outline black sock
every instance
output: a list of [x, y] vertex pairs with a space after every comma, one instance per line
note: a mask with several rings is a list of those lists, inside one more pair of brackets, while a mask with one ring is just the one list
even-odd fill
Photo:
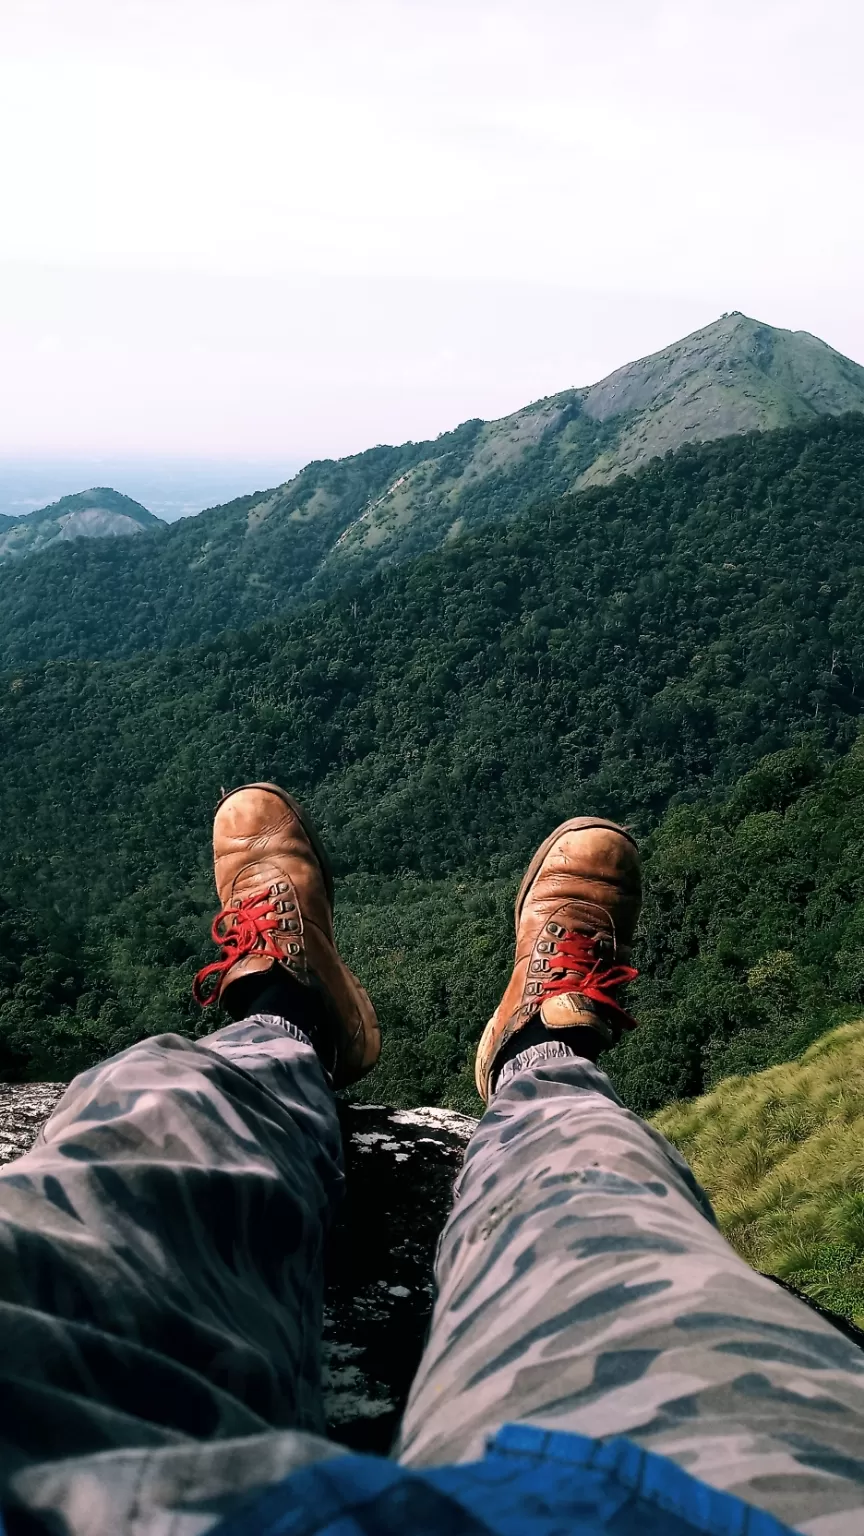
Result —
[[491, 1081], [493, 1091], [501, 1070], [505, 1064], [532, 1046], [549, 1041], [556, 1041], [564, 1044], [575, 1054], [595, 1062], [599, 1054], [607, 1045], [598, 1032], [589, 1026], [579, 1025], [569, 1028], [548, 1029], [538, 1012], [504, 1044], [494, 1059]]
[[236, 1023], [254, 1014], [270, 1014], [285, 1018], [309, 1037], [314, 1046], [327, 1034], [328, 1012], [326, 1001], [318, 989], [300, 982], [280, 965], [274, 964], [267, 971], [252, 973], [230, 984], [225, 990], [222, 1005]]

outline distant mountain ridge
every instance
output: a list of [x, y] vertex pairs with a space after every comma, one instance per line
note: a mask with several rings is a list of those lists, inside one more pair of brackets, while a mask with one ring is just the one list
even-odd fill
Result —
[[122, 537], [138, 534], [146, 529], [163, 526], [160, 520], [138, 502], [110, 488], [100, 487], [68, 495], [51, 505], [18, 518], [0, 516], [0, 561], [7, 561], [40, 552], [54, 544], [84, 538]]
[[[383, 564], [458, 535], [466, 523], [507, 512], [506, 502], [515, 498], [520, 512], [533, 500], [607, 482], [689, 442], [702, 442], [754, 430], [769, 430], [848, 411], [864, 411], [864, 369], [809, 333], [780, 330], [734, 312], [657, 353], [624, 366], [594, 386], [569, 390], [536, 402], [496, 422], [471, 422], [409, 456], [392, 482], [371, 496], [356, 518], [340, 532], [325, 559], [338, 567], [349, 557]], [[250, 513], [256, 527], [283, 513], [297, 521], [328, 515], [336, 500], [324, 465], [310, 465], [285, 487], [265, 499]]]
[[[151, 530], [147, 538], [81, 538], [55, 515], [71, 498], [25, 520], [34, 550], [52, 543], [36, 560], [12, 560], [7, 550], [0, 574], [0, 658], [12, 662], [49, 658], [118, 656], [185, 645], [286, 612], [298, 602], [328, 595], [367, 573], [448, 544], [481, 523], [506, 521], [570, 492], [598, 488], [678, 448], [755, 431], [802, 427], [848, 413], [864, 414], [864, 369], [808, 333], [779, 330], [733, 313], [648, 358], [627, 365], [594, 386], [561, 392], [497, 421], [471, 420], [429, 442], [377, 447], [344, 459], [312, 462], [283, 486], [252, 494], [167, 527], [139, 508], [139, 520], [104, 528], [109, 533]], [[21, 525], [0, 531], [0, 563], [4, 540], [22, 540]], [[94, 533], [93, 510], [79, 509], [77, 526], [90, 517]]]

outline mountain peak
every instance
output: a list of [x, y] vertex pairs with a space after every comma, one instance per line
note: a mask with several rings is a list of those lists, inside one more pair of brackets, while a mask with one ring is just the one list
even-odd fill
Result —
[[692, 441], [704, 441], [751, 430], [769, 430], [824, 415], [864, 409], [864, 369], [808, 332], [780, 329], [733, 311], [657, 353], [626, 365], [584, 392], [583, 409], [590, 418], [603, 423], [626, 416], [613, 447], [601, 454], [580, 479], [582, 485], [607, 481], [619, 473], [634, 470], [658, 455]]
[[136, 501], [109, 487], [98, 487], [65, 496], [53, 504], [16, 519], [5, 517], [0, 524], [0, 562], [37, 552], [53, 544], [82, 538], [131, 536], [150, 528], [163, 526], [161, 520]]
[[[681, 446], [757, 430], [769, 430], [864, 408], [864, 369], [810, 334], [779, 329], [733, 311], [658, 352], [623, 366], [593, 386], [568, 390], [533, 403], [501, 420], [469, 424], [435, 443], [404, 446], [394, 472], [340, 530], [331, 553], [335, 562], [354, 557], [386, 563], [455, 535], [481, 517], [508, 515], [538, 499], [609, 481]], [[311, 466], [267, 503], [265, 520], [271, 523], [283, 509], [297, 522], [321, 506], [321, 492], [334, 470], [326, 465]], [[510, 495], [501, 482], [519, 483], [520, 494]]]

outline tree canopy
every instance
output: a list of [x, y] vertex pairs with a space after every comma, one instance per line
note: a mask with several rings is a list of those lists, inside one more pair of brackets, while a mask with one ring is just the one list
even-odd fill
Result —
[[[207, 954], [209, 815], [223, 785], [275, 777], [311, 806], [341, 874], [341, 933], [355, 967], [380, 1001], [388, 1039], [376, 1096], [466, 1103], [466, 1061], [506, 973], [510, 898], [523, 862], [556, 822], [579, 811], [612, 814], [648, 837], [649, 900], [641, 949], [643, 1030], [616, 1053], [615, 1073], [630, 1102], [642, 1109], [700, 1088], [721, 1069], [763, 1064], [829, 1010], [857, 1001], [857, 874], [842, 849], [855, 846], [859, 716], [864, 689], [864, 418], [849, 417], [682, 450], [609, 487], [551, 501], [505, 525], [485, 526], [403, 566], [350, 581], [283, 618], [246, 628], [245, 583], [237, 585], [236, 627], [183, 650], [159, 651], [168, 606], [190, 633], [217, 625], [225, 593], [186, 577], [153, 601], [144, 585], [139, 630], [127, 622], [132, 588], [106, 579], [100, 616], [46, 581], [25, 663], [5, 617], [7, 672], [0, 680], [2, 875], [0, 1073], [59, 1076], [144, 1032], [202, 1027], [186, 995], [192, 970]], [[57, 659], [49, 640], [78, 628], [78, 657], [107, 649], [113, 622], [121, 652], [136, 639], [154, 650], [121, 660]], [[65, 568], [48, 551], [29, 570]]]

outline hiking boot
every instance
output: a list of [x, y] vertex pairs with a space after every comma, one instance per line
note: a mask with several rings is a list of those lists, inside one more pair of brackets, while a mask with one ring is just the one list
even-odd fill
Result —
[[641, 906], [641, 871], [637, 844], [624, 828], [600, 818], [582, 817], [566, 821], [549, 836], [531, 860], [515, 904], [516, 956], [512, 976], [499, 1006], [488, 1023], [476, 1052], [475, 1077], [479, 1094], [488, 1103], [497, 1070], [496, 1061], [505, 1045], [532, 1020], [547, 1031], [590, 1029], [595, 1053], [616, 1042], [623, 1030], [635, 1027], [636, 1021], [620, 1007], [616, 990], [638, 974], [627, 962]]
[[219, 1000], [230, 1009], [229, 993], [236, 984], [258, 974], [280, 971], [320, 998], [320, 1028], [315, 1028], [313, 1043], [335, 1087], [344, 1087], [373, 1068], [380, 1052], [380, 1033], [375, 1013], [366, 992], [338, 955], [333, 928], [333, 877], [325, 851], [307, 815], [292, 797], [273, 783], [246, 785], [225, 795], [216, 809], [213, 836], [215, 880], [221, 908], [211, 928], [214, 941], [223, 948], [223, 957], [197, 973], [192, 992], [202, 1006]]

